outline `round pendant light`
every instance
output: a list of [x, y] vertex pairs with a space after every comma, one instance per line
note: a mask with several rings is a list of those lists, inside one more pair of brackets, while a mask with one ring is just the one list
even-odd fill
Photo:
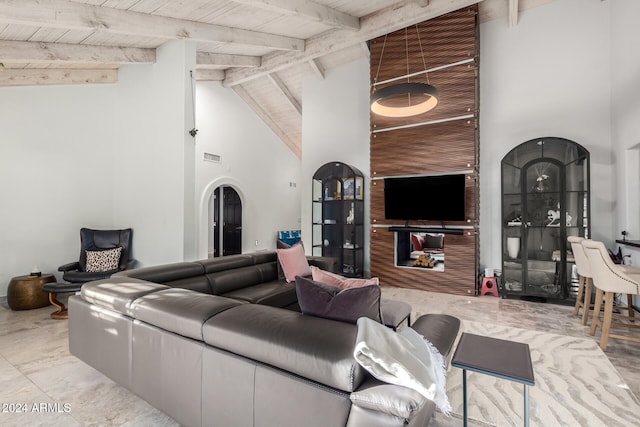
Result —
[[424, 83], [413, 82], [411, 83], [402, 83], [390, 85], [375, 91], [371, 96], [371, 111], [375, 114], [382, 116], [397, 118], [408, 117], [418, 115], [429, 111], [436, 107], [438, 103], [438, 92], [436, 88], [430, 84]]
[[[388, 34], [385, 36], [380, 55], [376, 74], [372, 88], [406, 78], [406, 82], [390, 84], [372, 92], [370, 101], [372, 113], [381, 116], [393, 118], [402, 118], [414, 116], [430, 111], [438, 105], [439, 99], [439, 94], [436, 88], [429, 83], [427, 68], [418, 25], [416, 23], [415, 28], [424, 72], [410, 73], [408, 28], [404, 29], [405, 35], [404, 39], [405, 43], [407, 72], [406, 76], [401, 76], [378, 82], [378, 78], [384, 54]], [[424, 74], [426, 82], [411, 82], [410, 77]]]

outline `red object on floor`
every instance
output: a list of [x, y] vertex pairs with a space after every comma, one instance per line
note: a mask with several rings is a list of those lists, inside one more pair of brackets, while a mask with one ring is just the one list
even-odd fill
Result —
[[499, 297], [497, 284], [496, 277], [484, 277], [482, 283], [482, 285], [480, 295], [482, 296], [486, 294], [492, 294], [496, 297]]

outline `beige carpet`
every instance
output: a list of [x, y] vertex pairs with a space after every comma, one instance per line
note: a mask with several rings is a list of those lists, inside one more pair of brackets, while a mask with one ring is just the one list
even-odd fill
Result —
[[[530, 426], [621, 426], [640, 425], [640, 403], [594, 340], [481, 323], [463, 320], [461, 330], [475, 334], [527, 343], [530, 347], [536, 385], [530, 388]], [[508, 426], [523, 426], [523, 385], [472, 372], [467, 373], [469, 416], [477, 425]], [[460, 420], [462, 413], [462, 370], [450, 366], [447, 378], [447, 392], [453, 408], [453, 418]], [[441, 413], [438, 418], [446, 423]]]

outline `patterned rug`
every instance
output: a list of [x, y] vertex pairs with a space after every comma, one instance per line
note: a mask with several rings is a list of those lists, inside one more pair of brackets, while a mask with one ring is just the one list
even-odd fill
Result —
[[[639, 425], [640, 403], [594, 340], [462, 320], [461, 330], [479, 335], [527, 343], [530, 347], [536, 385], [530, 388], [530, 426], [622, 426]], [[467, 372], [469, 418], [477, 425], [506, 426], [523, 426], [523, 385], [473, 372]], [[453, 408], [453, 415], [447, 420], [440, 414], [436, 417], [443, 421], [440, 425], [459, 422], [463, 412], [462, 401], [462, 369], [450, 367], [447, 376], [447, 393]]]

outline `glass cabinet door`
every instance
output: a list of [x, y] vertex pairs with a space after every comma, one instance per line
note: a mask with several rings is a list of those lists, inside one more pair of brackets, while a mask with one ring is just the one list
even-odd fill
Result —
[[531, 140], [521, 144], [506, 154], [502, 161], [502, 286], [503, 297], [510, 294], [542, 297], [560, 300], [574, 298], [577, 278], [570, 246], [566, 238], [571, 235], [589, 237], [589, 152], [573, 141], [551, 137]]
[[525, 230], [522, 220], [523, 206], [521, 194], [520, 169], [509, 163], [503, 163], [502, 183], [503, 193], [502, 203], [503, 221], [503, 234], [502, 245], [503, 251], [502, 255], [503, 259], [503, 283], [505, 291], [522, 292], [524, 283], [522, 263], [521, 244], [524, 230]]
[[560, 225], [562, 220], [564, 207], [564, 200], [562, 196], [562, 183], [564, 172], [563, 165], [554, 161], [540, 160], [526, 165], [524, 169], [525, 180], [524, 185], [525, 202], [524, 217], [526, 232], [526, 243], [523, 247], [524, 252], [523, 256], [527, 263], [525, 273], [526, 293], [533, 295], [561, 297], [561, 290], [556, 275], [560, 273], [558, 263], [562, 248], [566, 246], [563, 229]]

